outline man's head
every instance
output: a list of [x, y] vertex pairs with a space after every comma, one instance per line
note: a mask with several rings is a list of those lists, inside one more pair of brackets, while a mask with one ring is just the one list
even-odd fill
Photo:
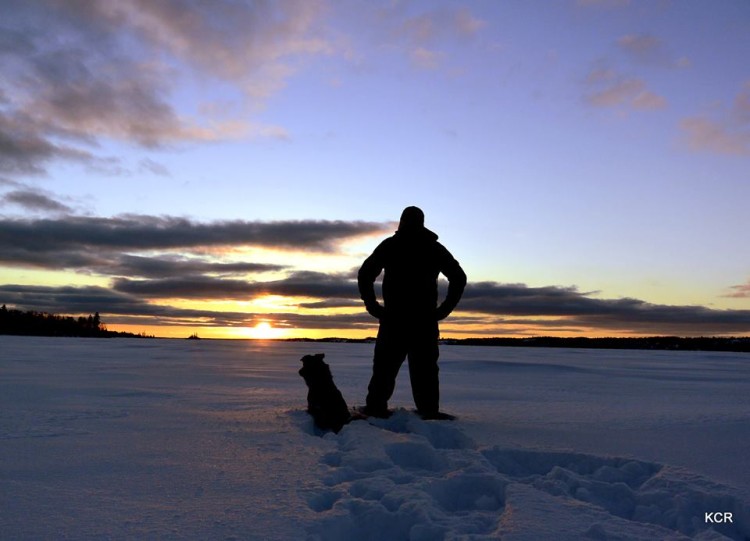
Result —
[[415, 231], [424, 228], [424, 214], [422, 210], [415, 206], [410, 206], [405, 208], [400, 218], [399, 231]]

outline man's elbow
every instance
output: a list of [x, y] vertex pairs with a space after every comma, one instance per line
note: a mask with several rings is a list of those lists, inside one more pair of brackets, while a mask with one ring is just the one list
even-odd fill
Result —
[[364, 266], [358, 271], [357, 277], [357, 281], [360, 289], [374, 283], [376, 276]]
[[467, 276], [461, 267], [457, 267], [457, 268], [454, 274], [450, 279], [450, 282], [453, 283], [455, 282], [456, 287], [458, 287], [462, 290], [466, 286], [467, 282]]

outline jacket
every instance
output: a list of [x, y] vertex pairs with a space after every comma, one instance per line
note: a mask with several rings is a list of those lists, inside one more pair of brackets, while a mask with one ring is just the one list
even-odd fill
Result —
[[[379, 319], [386, 317], [398, 319], [423, 318], [441, 320], [448, 316], [456, 306], [465, 288], [467, 277], [459, 264], [445, 247], [437, 241], [438, 236], [427, 228], [420, 227], [415, 229], [397, 231], [393, 236], [385, 239], [363, 263], [358, 274], [358, 285], [360, 294], [369, 313]], [[448, 278], [449, 286], [445, 300], [437, 307], [438, 295], [437, 278], [441, 272]], [[378, 304], [374, 289], [374, 281], [384, 269], [382, 305]]]

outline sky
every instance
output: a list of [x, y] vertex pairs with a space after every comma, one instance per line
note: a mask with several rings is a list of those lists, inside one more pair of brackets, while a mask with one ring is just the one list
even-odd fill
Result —
[[394, 233], [402, 208], [414, 204], [425, 210], [426, 222], [467, 272], [469, 282], [458, 309], [440, 326], [443, 337], [530, 336], [750, 335], [750, 251], [745, 247], [750, 215], [750, 2], [694, 0], [416, 1], [294, 1], [0, 0], [0, 302], [10, 308], [75, 315], [99, 312], [108, 328], [159, 336], [232, 338], [374, 336], [378, 323], [364, 311], [356, 287], [357, 268], [380, 241]]

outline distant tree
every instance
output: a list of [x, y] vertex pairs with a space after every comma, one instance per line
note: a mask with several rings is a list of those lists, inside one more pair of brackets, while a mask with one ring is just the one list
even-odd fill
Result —
[[146, 337], [145, 333], [137, 335], [131, 333], [107, 331], [98, 311], [93, 315], [75, 317], [67, 316], [62, 316], [41, 312], [30, 311], [24, 312], [15, 309], [9, 310], [4, 304], [0, 310], [0, 334], [35, 336], [60, 336], [83, 337], [111, 337], [115, 336], [130, 337], [140, 336]]

